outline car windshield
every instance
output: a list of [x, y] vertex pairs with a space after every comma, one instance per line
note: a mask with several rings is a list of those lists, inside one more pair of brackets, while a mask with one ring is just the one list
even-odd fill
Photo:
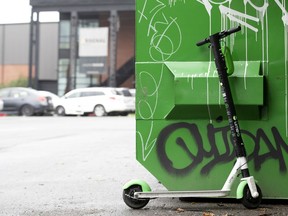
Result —
[[120, 89], [122, 90], [118, 90], [116, 91], [120, 93], [119, 94], [127, 97], [131, 97], [132, 95], [129, 90], [130, 89]]
[[105, 95], [104, 92], [100, 91], [87, 91], [85, 92], [81, 92], [81, 97], [98, 96]]
[[10, 90], [8, 89], [2, 89], [0, 92], [0, 97], [3, 98], [8, 97], [10, 92]]
[[63, 97], [70, 99], [72, 98], [76, 98], [80, 97], [80, 92], [75, 92], [73, 93], [69, 93], [65, 96]]

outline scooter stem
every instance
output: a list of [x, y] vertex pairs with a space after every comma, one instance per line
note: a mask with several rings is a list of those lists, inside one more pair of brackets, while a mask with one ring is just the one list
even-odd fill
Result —
[[[197, 43], [198, 46], [203, 44], [210, 43], [214, 55], [215, 61], [220, 83], [225, 106], [232, 138], [233, 144], [235, 151], [237, 159], [238, 158], [246, 157], [246, 152], [241, 134], [234, 103], [228, 78], [227, 69], [224, 55], [223, 55], [220, 42], [221, 39], [231, 34], [240, 30], [242, 28], [238, 27], [239, 28], [232, 29], [228, 31], [219, 32], [210, 36], [201, 42]], [[247, 168], [241, 168], [241, 171], [243, 178], [249, 177], [250, 175], [249, 171], [247, 166]]]

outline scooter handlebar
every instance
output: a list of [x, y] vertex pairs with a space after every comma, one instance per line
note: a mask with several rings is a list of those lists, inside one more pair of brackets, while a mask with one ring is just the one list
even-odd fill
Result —
[[226, 37], [241, 30], [241, 26], [237, 26], [239, 27], [232, 28], [228, 30], [223, 31], [210, 36], [207, 38], [206, 38], [203, 40], [196, 43], [197, 46], [201, 46], [205, 44], [210, 43], [210, 37], [213, 36], [218, 35], [220, 38], [221, 39]]
[[201, 46], [205, 44], [210, 42], [209, 38], [207, 38], [203, 40], [196, 43], [197, 46]]
[[239, 27], [232, 28], [228, 30], [220, 32], [219, 34], [221, 38], [223, 38], [237, 32], [241, 30], [241, 26], [237, 26]]

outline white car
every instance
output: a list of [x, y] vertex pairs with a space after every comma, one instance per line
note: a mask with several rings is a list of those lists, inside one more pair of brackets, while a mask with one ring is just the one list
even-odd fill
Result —
[[53, 104], [54, 111], [57, 106], [58, 106], [60, 99], [61, 98], [57, 95], [51, 92], [42, 90], [38, 90], [38, 91], [40, 94], [41, 95], [47, 97], [48, 97], [51, 99], [51, 103]]
[[134, 87], [133, 89], [129, 89], [130, 94], [134, 97], [135, 97], [136, 93], [136, 89]]
[[56, 108], [55, 113], [60, 116], [69, 115], [86, 115], [93, 114], [97, 116], [103, 116], [111, 114], [128, 115], [131, 109], [125, 102], [125, 98], [117, 92], [115, 88], [107, 87], [91, 87], [89, 88], [85, 88], [75, 89], [67, 93], [62, 97], [60, 98], [58, 106]]
[[3, 108], [4, 104], [3, 100], [0, 99], [0, 112]]
[[129, 88], [126, 88], [122, 87], [120, 88], [116, 88], [116, 89], [120, 95], [122, 95], [124, 98], [124, 102], [126, 103], [127, 107], [130, 107], [130, 113], [134, 113], [135, 111], [135, 96], [132, 95]]

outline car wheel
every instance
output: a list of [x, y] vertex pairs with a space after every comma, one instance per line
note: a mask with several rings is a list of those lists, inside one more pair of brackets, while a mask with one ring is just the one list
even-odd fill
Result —
[[31, 105], [25, 104], [27, 105], [22, 106], [19, 113], [21, 116], [32, 116], [34, 113], [34, 109]]
[[58, 106], [55, 111], [56, 115], [61, 116], [65, 116], [65, 108], [62, 106]]
[[105, 108], [101, 105], [97, 105], [96, 107], [95, 105], [94, 112], [95, 116], [101, 117], [102, 116], [106, 116], [107, 114]]

